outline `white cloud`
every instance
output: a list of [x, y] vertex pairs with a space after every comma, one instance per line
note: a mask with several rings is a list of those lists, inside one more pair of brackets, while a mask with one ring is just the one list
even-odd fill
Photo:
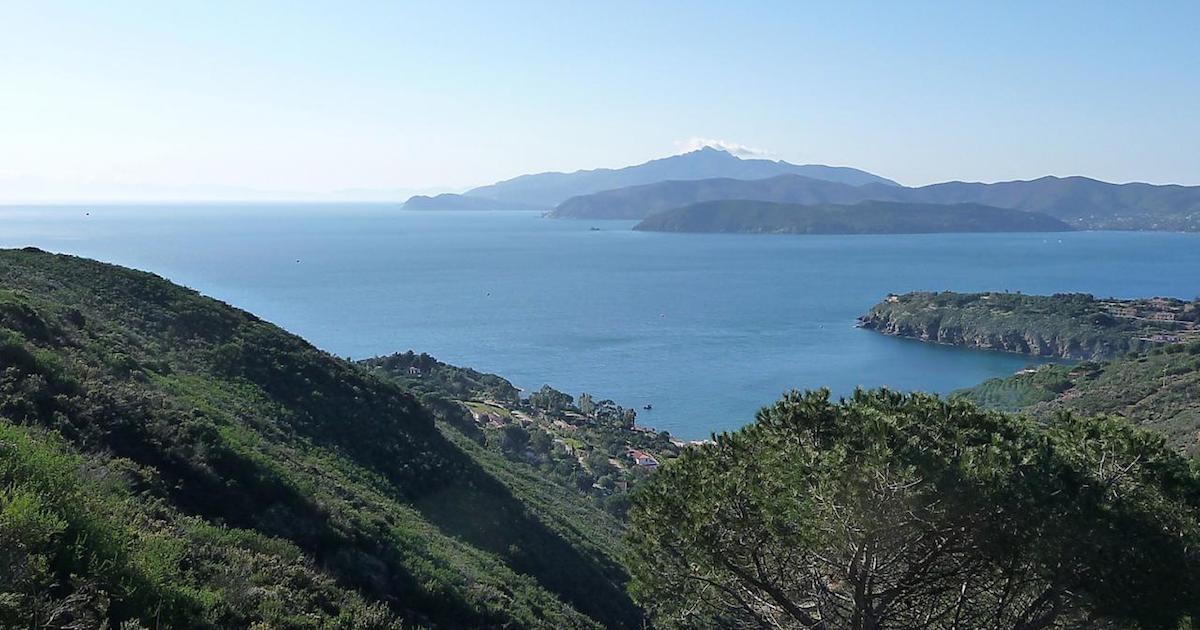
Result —
[[686, 153], [706, 147], [710, 147], [722, 150], [739, 157], [762, 157], [770, 155], [768, 151], [724, 140], [698, 137], [693, 137], [686, 140], [675, 141], [679, 153]]

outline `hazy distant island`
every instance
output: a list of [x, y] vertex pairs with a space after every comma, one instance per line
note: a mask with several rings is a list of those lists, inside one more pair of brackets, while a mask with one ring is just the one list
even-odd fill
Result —
[[[953, 181], [909, 188], [884, 177], [854, 168], [814, 164], [800, 165], [765, 159], [742, 159], [717, 148], [707, 148], [620, 168], [530, 174], [471, 189], [462, 194], [416, 195], [402, 204], [405, 210], [455, 211], [464, 210], [540, 210], [552, 218], [640, 220], [705, 202], [750, 201], [813, 206], [859, 204], [866, 201], [926, 205], [971, 204], [1044, 215], [1072, 229], [1109, 230], [1200, 231], [1200, 187], [1138, 183], [1115, 184], [1082, 177], [1044, 177], [1032, 180], [989, 183]], [[675, 215], [645, 224], [642, 229], [670, 229], [676, 231], [805, 231], [786, 224], [744, 225], [698, 230], [686, 229]], [[857, 220], [837, 230], [847, 233], [907, 231], [888, 227], [856, 227]], [[961, 227], [921, 228], [908, 231], [1000, 231], [976, 224]], [[1043, 219], [1042, 226], [1022, 231], [1047, 231], [1051, 224]], [[1020, 215], [996, 215], [1002, 223]], [[832, 233], [817, 227], [811, 233]]]
[[991, 207], [973, 203], [951, 204], [907, 203], [876, 201], [866, 201], [851, 205], [833, 204], [808, 205], [755, 201], [729, 200], [704, 202], [651, 215], [635, 226], [634, 230], [684, 232], [731, 232], [787, 234], [893, 234], [971, 232], [1051, 232], [1072, 230], [1068, 224], [1043, 214]]
[[417, 195], [408, 199], [403, 205], [404, 210], [419, 211], [483, 211], [512, 210], [535, 210], [539, 208], [518, 202], [511, 202], [479, 197], [475, 197], [449, 193], [444, 193], [433, 196]]
[[1087, 294], [1060, 294], [1041, 296], [1007, 293], [915, 292], [889, 296], [859, 319], [859, 326], [886, 334], [940, 343], [1050, 357], [1087, 360], [1106, 359], [1163, 345], [1181, 344], [1198, 339], [1197, 322], [1200, 318], [1200, 300], [1189, 302], [1172, 298], [1158, 298], [1134, 300], [1099, 299]]
[[687, 180], [680, 178], [595, 192], [566, 199], [548, 213], [548, 217], [582, 219], [643, 219], [658, 213], [708, 201], [743, 200], [811, 205], [826, 204], [852, 204], [870, 200], [928, 204], [950, 204], [969, 203], [1044, 214], [1062, 221], [1076, 229], [1121, 230], [1200, 231], [1200, 187], [1138, 183], [1115, 184], [1082, 177], [1044, 177], [1034, 180], [991, 183], [947, 182], [914, 188], [870, 182], [855, 184], [815, 178], [805, 174], [787, 173], [760, 179], [729, 177]]
[[899, 186], [896, 182], [858, 169], [814, 164], [802, 165], [767, 159], [742, 159], [718, 149], [706, 147], [691, 152], [648, 161], [644, 163], [615, 169], [605, 168], [569, 172], [550, 172], [525, 175], [469, 190], [462, 194], [445, 194], [430, 198], [413, 197], [404, 205], [408, 209], [502, 209], [507, 206], [548, 211], [569, 198], [598, 192], [666, 181], [702, 180], [712, 178], [733, 178], [737, 180], [754, 180], [789, 174], [819, 181], [828, 181], [850, 186], [873, 184], [884, 186]]

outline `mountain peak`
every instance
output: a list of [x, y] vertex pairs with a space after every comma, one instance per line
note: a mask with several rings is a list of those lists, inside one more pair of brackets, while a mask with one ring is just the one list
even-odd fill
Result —
[[747, 180], [763, 179], [785, 174], [794, 174], [853, 185], [876, 183], [895, 185], [892, 181], [856, 169], [815, 165], [797, 165], [775, 160], [738, 157], [727, 147], [705, 143], [689, 152], [651, 160], [640, 164], [616, 169], [607, 168], [566, 173], [557, 172], [525, 175], [468, 191], [464, 196], [483, 197], [502, 201], [517, 202], [542, 209], [552, 208], [572, 197], [628, 187], [661, 182], [727, 178]]
[[722, 148], [707, 145], [696, 149], [682, 153], [677, 154], [659, 159], [672, 160], [683, 160], [687, 161], [698, 160], [703, 160], [715, 163], [732, 162], [740, 162], [744, 159]]

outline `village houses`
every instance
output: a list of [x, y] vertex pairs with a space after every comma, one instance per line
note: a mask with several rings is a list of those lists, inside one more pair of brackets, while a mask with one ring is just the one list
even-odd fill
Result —
[[627, 455], [633, 460], [636, 465], [653, 469], [658, 467], [659, 463], [652, 455], [638, 449], [628, 448], [627, 451]]

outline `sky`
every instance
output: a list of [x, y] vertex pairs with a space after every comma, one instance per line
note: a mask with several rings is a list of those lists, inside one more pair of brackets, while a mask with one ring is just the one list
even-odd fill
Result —
[[1200, 184], [1200, 3], [1032, 2], [544, 2], [125, 2], [0, 0], [0, 198], [331, 198], [458, 190], [530, 172], [623, 166], [709, 144], [790, 162], [855, 166], [913, 186], [947, 180], [990, 181], [1079, 174], [1110, 181]]

